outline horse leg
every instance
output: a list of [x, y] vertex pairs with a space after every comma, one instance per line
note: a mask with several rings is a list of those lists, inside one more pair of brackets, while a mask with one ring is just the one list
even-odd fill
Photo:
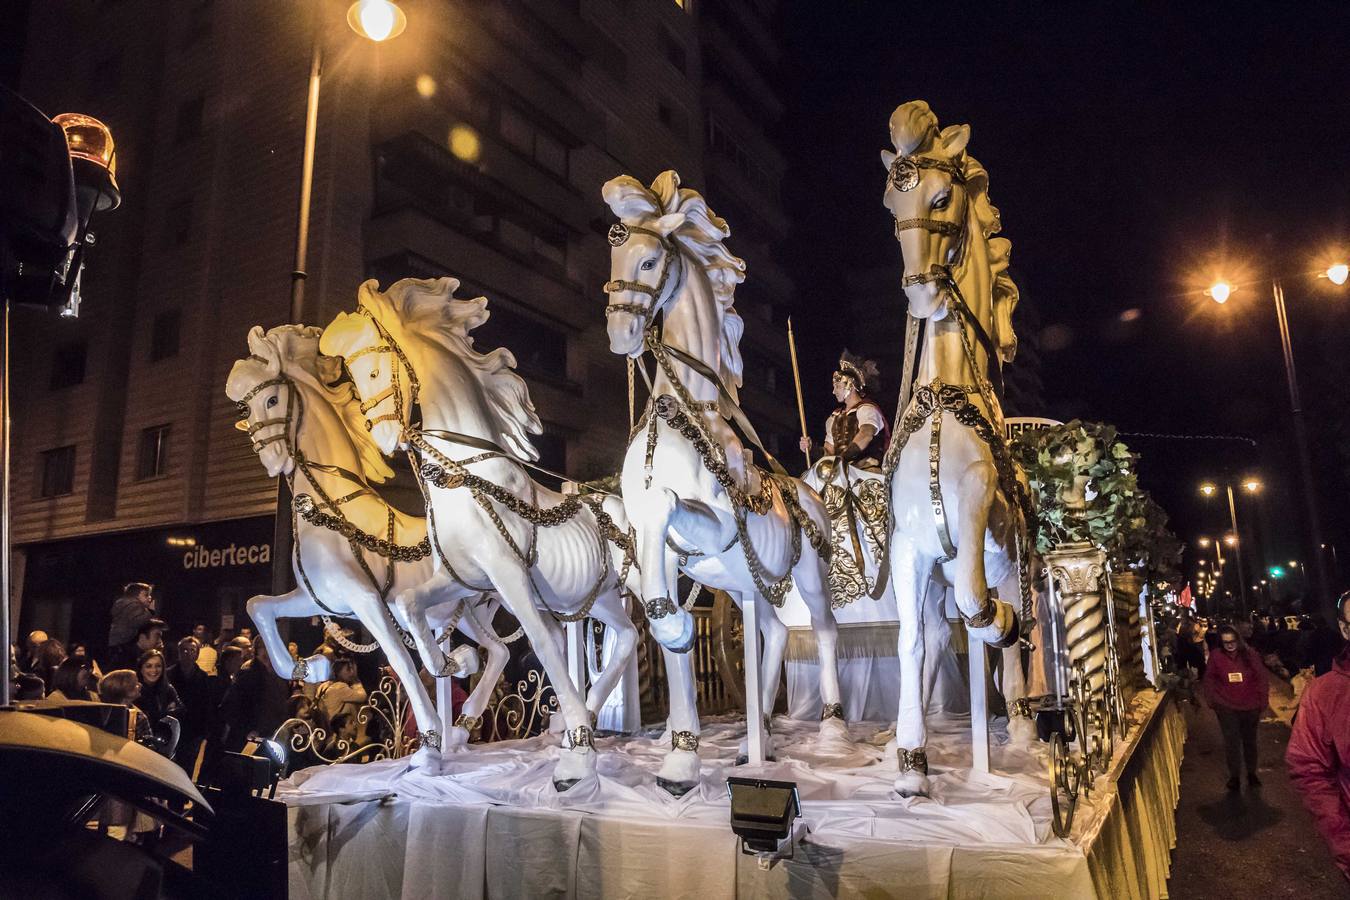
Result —
[[638, 633], [627, 613], [617, 590], [610, 589], [600, 596], [592, 608], [591, 615], [613, 630], [615, 634], [615, 642], [612, 653], [604, 660], [604, 668], [592, 686], [586, 701], [587, 708], [593, 716], [597, 714], [624, 671], [636, 648]]
[[693, 617], [679, 608], [679, 604], [671, 595], [675, 582], [669, 575], [668, 565], [673, 557], [666, 545], [667, 533], [678, 501], [675, 494], [667, 489], [648, 491], [634, 501], [633, 517], [638, 537], [638, 555], [640, 562], [640, 579], [652, 636], [663, 646], [679, 652], [689, 652], [695, 639]]
[[932, 560], [921, 557], [913, 539], [897, 533], [892, 539], [892, 582], [894, 586], [899, 624], [898, 656], [900, 664], [900, 700], [896, 724], [896, 746], [899, 768], [893, 787], [902, 796], [928, 796], [929, 784], [926, 754], [926, 726], [922, 679], [925, 651], [922, 632], [922, 605], [932, 566]]
[[[464, 748], [488, 703], [500, 677], [510, 657], [510, 652], [492, 628], [491, 623], [496, 604], [489, 603], [479, 615], [481, 619], [467, 611], [459, 621], [458, 628], [485, 651], [487, 657], [478, 682], [463, 705], [459, 716], [447, 730], [448, 750], [454, 752]], [[475, 602], [471, 597], [462, 602], [469, 603]]]
[[838, 627], [830, 602], [824, 564], [812, 550], [806, 548], [802, 560], [794, 571], [794, 578], [798, 591], [809, 611], [812, 629], [817, 645], [822, 703], [820, 737], [833, 743], [842, 743], [851, 748], [843, 707], [838, 671]]
[[557, 637], [559, 629], [548, 627], [536, 606], [529, 572], [514, 559], [488, 558], [481, 563], [499, 593], [506, 608], [516, 616], [553, 687], [566, 730], [561, 754], [552, 776], [556, 791], [565, 791], [582, 779], [594, 773], [597, 755], [593, 743], [593, 730], [584, 699], [569, 677], [567, 662]]
[[[1018, 702], [1027, 694], [1022, 648], [1019, 640], [1002, 650], [1002, 672], [999, 687], [1004, 698], [1008, 713], [1008, 735], [1013, 744], [1027, 746], [1032, 744], [1038, 739], [1034, 722], [1029, 716], [1017, 715], [1016, 710]], [[1020, 595], [1020, 578], [1015, 566], [1010, 576], [1004, 579], [999, 591], [1001, 599]]]
[[409, 698], [417, 724], [422, 745], [409, 761], [413, 768], [432, 765], [439, 761], [441, 746], [440, 724], [433, 704], [418, 675], [418, 669], [397, 631], [386, 602], [376, 593], [362, 591], [351, 603], [353, 611], [384, 650], [387, 660]]
[[657, 784], [675, 797], [682, 796], [698, 784], [700, 771], [700, 761], [697, 753], [701, 728], [697, 712], [696, 693], [692, 654], [681, 654], [662, 648], [669, 691], [670, 712], [667, 721], [667, 733], [670, 737], [672, 748], [666, 755], [657, 776]]
[[331, 678], [331, 660], [322, 654], [316, 654], [295, 663], [291, 671], [277, 671], [277, 667], [290, 658], [290, 652], [277, 627], [277, 619], [310, 617], [324, 612], [302, 587], [298, 587], [284, 594], [275, 596], [260, 595], [250, 598], [246, 605], [247, 612], [263, 640], [273, 669], [280, 678], [302, 680], [309, 683], [320, 683]]
[[996, 488], [996, 474], [991, 463], [978, 462], [965, 469], [958, 481], [958, 528], [957, 547], [967, 550], [959, 555], [956, 564], [955, 601], [967, 623], [968, 634], [986, 643], [1002, 648], [1017, 639], [1016, 613], [1009, 602], [991, 599], [986, 576], [984, 549], [990, 511]]
[[[411, 632], [424, 666], [437, 678], [457, 673], [453, 669], [458, 668], [437, 645], [428, 620], [428, 611], [438, 606], [451, 602], [464, 593], [463, 588], [451, 580], [445, 572], [437, 570], [425, 581], [400, 593], [394, 600], [393, 609], [401, 625]], [[453, 611], [447, 608], [447, 615]]]

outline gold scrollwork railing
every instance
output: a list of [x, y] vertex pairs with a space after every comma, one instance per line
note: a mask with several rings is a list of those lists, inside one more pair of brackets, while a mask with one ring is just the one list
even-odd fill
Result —
[[272, 739], [282, 744], [292, 756], [308, 756], [318, 763], [328, 764], [398, 758], [413, 754], [420, 746], [418, 739], [406, 735], [404, 725], [408, 715], [409, 702], [398, 680], [391, 675], [383, 674], [378, 688], [370, 693], [366, 703], [357, 709], [353, 721], [359, 731], [354, 735], [334, 734], [331, 723], [304, 718], [291, 718], [282, 723], [273, 734]]

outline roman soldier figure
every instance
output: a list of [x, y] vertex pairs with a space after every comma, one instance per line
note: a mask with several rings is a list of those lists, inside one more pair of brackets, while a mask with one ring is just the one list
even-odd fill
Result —
[[[846, 464], [867, 471], [878, 471], [889, 439], [889, 431], [885, 417], [879, 405], [867, 396], [875, 389], [879, 372], [875, 363], [852, 354], [845, 350], [833, 375], [833, 393], [839, 404], [827, 419], [824, 455], [836, 456]], [[799, 442], [802, 453], [808, 453], [814, 444], [804, 435]]]

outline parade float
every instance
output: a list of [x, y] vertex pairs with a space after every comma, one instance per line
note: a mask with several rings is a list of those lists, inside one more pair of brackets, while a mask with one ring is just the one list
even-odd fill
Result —
[[[540, 425], [509, 350], [476, 351], [471, 334], [491, 314], [490, 300], [460, 295], [453, 277], [362, 284], [355, 307], [323, 329], [255, 330], [228, 386], [268, 474], [292, 479], [296, 517], [295, 592], [249, 603], [263, 635], [279, 615], [357, 619], [385, 654], [396, 677], [379, 694], [385, 720], [401, 723], [408, 703], [416, 737], [356, 747], [290, 774], [276, 794], [287, 807], [292, 897], [710, 895], [1153, 896], [1165, 885], [1184, 729], [1178, 710], [1146, 680], [1140, 639], [1151, 619], [1142, 585], [1166, 569], [1165, 521], [1137, 487], [1136, 459], [1108, 427], [1072, 423], [1017, 431], [1002, 416], [1002, 369], [1017, 349], [1011, 318], [1018, 296], [984, 168], [968, 153], [969, 126], [941, 127], [925, 102], [913, 101], [891, 116], [884, 193], [905, 265], [894, 311], [908, 323], [896, 360], [905, 374], [889, 447], [871, 472], [841, 452], [795, 479], [765, 450], [738, 402], [744, 322], [734, 309], [736, 287], [750, 275], [731, 249], [731, 227], [670, 170], [648, 185], [625, 175], [605, 183], [612, 265], [602, 307], [612, 351], [638, 370], [647, 393], [615, 478], [581, 485], [539, 467], [531, 438]], [[426, 522], [407, 521], [380, 501], [383, 457], [406, 456], [425, 498]], [[710, 629], [680, 589], [681, 580], [717, 592], [722, 631], [739, 630], [739, 657], [711, 664]], [[461, 715], [449, 715], [449, 690], [424, 690], [413, 653], [439, 686], [467, 676], [473, 691]], [[849, 666], [886, 633], [889, 665]], [[282, 675], [320, 679], [325, 661], [311, 657]], [[841, 654], [841, 634], [861, 623], [872, 636]], [[517, 658], [537, 661], [518, 683], [500, 675]], [[790, 715], [773, 715], [786, 660]], [[627, 713], [600, 721], [616, 690]], [[298, 750], [314, 735], [278, 734]]]

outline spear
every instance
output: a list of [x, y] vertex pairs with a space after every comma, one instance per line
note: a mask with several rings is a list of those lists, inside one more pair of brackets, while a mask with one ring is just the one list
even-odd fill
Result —
[[[787, 321], [788, 339], [801, 431], [803, 437], [808, 437], [805, 415], [801, 381], [794, 335], [791, 317]], [[808, 468], [811, 464], [811, 456], [808, 449], [805, 454]]]

